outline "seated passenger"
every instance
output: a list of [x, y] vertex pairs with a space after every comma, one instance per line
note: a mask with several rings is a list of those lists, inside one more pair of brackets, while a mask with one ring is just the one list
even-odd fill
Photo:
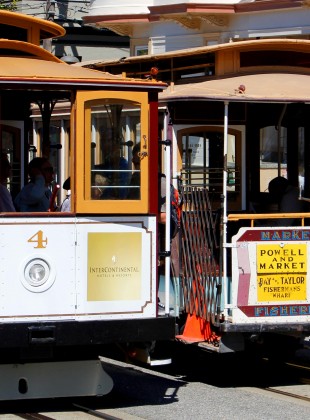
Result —
[[18, 210], [22, 212], [41, 212], [48, 211], [50, 206], [50, 200], [52, 193], [49, 187], [54, 179], [54, 173], [53, 168], [47, 158], [41, 157], [36, 157], [28, 164], [29, 183], [24, 186], [15, 199], [15, 205]]
[[101, 163], [94, 166], [99, 169], [99, 168], [103, 170], [102, 174], [109, 178], [112, 186], [114, 186], [114, 191], [113, 195], [115, 199], [126, 199], [128, 194], [128, 187], [130, 180], [130, 171], [127, 159], [122, 155], [122, 148], [121, 143], [117, 136], [111, 131], [107, 130], [107, 132], [103, 133], [101, 137], [102, 148], [103, 152], [102, 159]]
[[60, 211], [63, 212], [70, 212], [71, 210], [71, 192], [70, 181], [70, 177], [66, 179], [63, 184], [63, 189], [67, 191], [66, 197], [63, 201], [60, 207]]
[[[269, 182], [268, 189], [272, 199], [278, 204], [278, 211], [281, 213], [297, 213], [306, 211], [305, 202], [299, 199], [299, 188], [291, 186], [286, 178], [280, 176], [273, 179]], [[294, 219], [281, 219], [276, 221], [275, 220], [276, 225], [289, 226], [295, 225], [297, 223], [298, 225], [298, 220]]]
[[14, 212], [16, 211], [13, 203], [12, 197], [9, 191], [6, 186], [7, 182], [7, 179], [10, 177], [11, 173], [11, 166], [5, 153], [1, 153], [0, 166], [0, 212]]

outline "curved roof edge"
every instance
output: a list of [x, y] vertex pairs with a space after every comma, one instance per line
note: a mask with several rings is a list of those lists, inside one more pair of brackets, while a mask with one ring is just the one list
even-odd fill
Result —
[[66, 32], [64, 28], [57, 24], [53, 22], [39, 18], [20, 13], [0, 10], [0, 24], [15, 26], [21, 28], [27, 28], [32, 25], [34, 25], [40, 29], [40, 38], [43, 39], [58, 37], [65, 35]]
[[0, 78], [0, 84], [17, 84], [21, 85], [26, 84], [31, 84], [32, 86], [39, 85], [43, 86], [47, 89], [56, 85], [61, 85], [69, 88], [75, 86], [95, 87], [99, 88], [103, 86], [122, 86], [128, 88], [134, 88], [150, 90], [162, 90], [166, 88], [167, 84], [151, 80], [147, 80], [128, 78], [85, 68], [74, 67], [59, 60], [53, 62], [36, 58], [12, 57], [8, 59], [4, 56], [0, 57], [0, 65], [1, 69]]
[[65, 63], [53, 54], [42, 48], [33, 44], [28, 43], [23, 41], [8, 40], [4, 39], [0, 39], [0, 56], [7, 56], [7, 54], [1, 54], [1, 49], [17, 51], [33, 56], [33, 58], [40, 59], [47, 61], [59, 62], [60, 63]]
[[268, 73], [259, 73], [244, 75], [235, 75], [231, 77], [226, 77], [195, 83], [191, 83], [180, 85], [170, 85], [167, 90], [163, 91], [159, 96], [159, 103], [198, 100], [207, 100], [235, 102], [309, 102], [310, 94], [310, 90], [309, 75], [290, 73], [282, 73], [270, 72]]
[[[157, 54], [153, 54], [138, 56], [132, 56], [120, 59], [123, 64], [129, 63], [149, 61], [170, 58], [177, 57], [181, 57], [218, 52], [216, 51], [233, 50], [246, 48], [260, 49], [277, 47], [277, 48], [281, 47], [286, 50], [300, 51], [305, 50], [310, 51], [310, 40], [292, 39], [278, 39], [269, 39], [251, 40], [232, 42], [200, 47], [178, 50]], [[74, 65], [86, 67], [91, 67], [95, 68], [109, 64], [115, 64], [121, 62], [118, 58], [117, 60], [99, 60], [85, 61]]]

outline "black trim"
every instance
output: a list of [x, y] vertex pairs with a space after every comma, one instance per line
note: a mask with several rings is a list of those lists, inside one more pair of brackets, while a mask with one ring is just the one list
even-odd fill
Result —
[[233, 324], [224, 322], [220, 324], [220, 331], [223, 332], [251, 332], [251, 333], [255, 332], [264, 333], [262, 332], [269, 333], [288, 333], [288, 332], [292, 333], [301, 334], [305, 332], [310, 332], [310, 322], [304, 323], [300, 322], [292, 323], [264, 323], [242, 324]]
[[92, 321], [79, 321], [37, 322], [4, 323], [0, 324], [0, 349], [40, 346], [94, 346], [103, 344], [152, 341], [174, 339], [175, 335], [175, 317], [159, 317], [157, 318], [116, 320]]

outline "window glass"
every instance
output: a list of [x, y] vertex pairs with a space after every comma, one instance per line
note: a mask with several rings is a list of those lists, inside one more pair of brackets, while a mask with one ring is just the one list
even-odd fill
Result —
[[[219, 132], [198, 132], [185, 135], [182, 137], [183, 155], [182, 159], [183, 167], [183, 172], [186, 178], [186, 183], [199, 186], [200, 185], [206, 186], [210, 191], [221, 192], [223, 187], [223, 166], [224, 162], [223, 155], [223, 147], [224, 145], [223, 134]], [[235, 191], [236, 187], [235, 141], [235, 136], [229, 134], [227, 148], [227, 168], [228, 174], [227, 187], [229, 191]]]
[[268, 191], [268, 185], [271, 180], [279, 175], [279, 169], [280, 171], [280, 175], [287, 178], [287, 128], [281, 127], [280, 131], [273, 126], [268, 126], [260, 129], [260, 191], [263, 192]]
[[299, 190], [302, 196], [304, 194], [305, 174], [304, 170], [305, 164], [305, 156], [304, 152], [305, 148], [305, 132], [304, 127], [299, 127], [298, 130], [298, 176]]
[[91, 175], [90, 179], [91, 197], [92, 200], [136, 200], [140, 199], [141, 190], [140, 165], [140, 106], [134, 103], [107, 99], [95, 105], [91, 106], [91, 142], [90, 146], [91, 154]]
[[55, 184], [63, 182], [61, 179], [59, 169], [60, 171], [60, 155], [62, 146], [61, 145], [61, 120], [52, 120], [49, 127], [49, 132], [48, 143], [44, 143], [43, 131], [44, 131], [42, 120], [37, 123], [37, 130], [38, 138], [40, 139], [39, 150], [36, 150], [37, 153], [29, 156], [29, 161], [33, 159], [34, 157], [43, 156], [47, 157], [54, 169], [54, 182]]

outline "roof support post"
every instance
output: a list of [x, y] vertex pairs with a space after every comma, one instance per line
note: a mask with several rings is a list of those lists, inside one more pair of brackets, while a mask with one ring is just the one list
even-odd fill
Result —
[[[227, 259], [227, 250], [226, 246], [227, 242], [227, 183], [228, 175], [227, 168], [228, 138], [228, 110], [229, 102], [225, 100], [224, 105], [224, 134], [223, 157], [224, 162], [223, 169], [223, 180], [222, 203], [222, 216], [221, 241], [223, 246], [221, 246], [222, 251], [222, 255], [220, 257], [220, 262], [219, 285], [223, 284], [222, 285], [222, 292], [224, 295], [224, 304], [225, 308], [226, 308], [227, 298]], [[223, 311], [226, 319], [227, 313], [227, 308]], [[224, 279], [224, 282], [221, 280]]]

